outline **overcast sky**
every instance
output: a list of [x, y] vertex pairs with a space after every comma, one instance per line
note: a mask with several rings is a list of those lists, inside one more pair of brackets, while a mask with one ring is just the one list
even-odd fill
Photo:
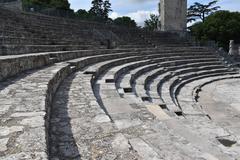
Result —
[[[128, 16], [132, 18], [140, 25], [142, 25], [145, 19], [149, 18], [149, 15], [152, 13], [156, 14], [158, 13], [157, 9], [158, 3], [161, 0], [110, 0], [112, 7], [113, 11], [114, 12], [110, 13], [110, 17], [114, 19], [115, 18], [121, 16]], [[240, 0], [220, 0], [218, 4], [219, 5], [221, 6], [221, 9], [235, 11], [240, 11]], [[71, 4], [71, 8], [75, 10], [82, 9], [84, 9], [89, 10], [91, 5], [91, 0], [68, 0]], [[207, 3], [212, 0], [188, 0], [188, 5], [190, 5], [197, 1], [203, 3]]]

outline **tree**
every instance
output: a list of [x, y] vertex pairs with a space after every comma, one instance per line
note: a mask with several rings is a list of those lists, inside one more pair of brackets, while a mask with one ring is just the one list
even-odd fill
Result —
[[111, 8], [111, 4], [109, 0], [105, 0], [103, 4], [103, 17], [106, 21], [108, 19], [109, 13], [113, 10]]
[[218, 1], [219, 0], [214, 0], [212, 1], [205, 5], [206, 4], [203, 4], [196, 2], [188, 8], [188, 22], [195, 21], [198, 19], [201, 19], [203, 23], [204, 22], [206, 17], [211, 14], [218, 10], [219, 8], [220, 10], [220, 6], [215, 6]]
[[121, 17], [119, 17], [114, 20], [113, 23], [120, 26], [133, 27], [137, 27], [137, 26], [136, 22], [129, 17], [125, 16]]
[[89, 9], [89, 13], [95, 17], [95, 20], [102, 21], [106, 21], [110, 18], [107, 17], [109, 16], [109, 12], [113, 11], [111, 9], [111, 4], [109, 0], [104, 0], [106, 1], [100, 0], [93, 0], [92, 2], [92, 6], [90, 10]]
[[191, 32], [197, 39], [201, 41], [210, 40], [214, 40], [220, 47], [224, 47], [224, 49], [228, 49], [229, 40], [235, 40], [236, 42], [240, 42], [240, 13], [238, 12], [221, 11], [217, 11], [206, 18], [204, 22], [201, 22], [197, 23], [190, 27]]
[[68, 0], [51, 0], [49, 4], [49, 6], [59, 9], [68, 10], [70, 10], [70, 2], [69, 4]]
[[93, 19], [93, 15], [88, 12], [88, 11], [81, 9], [79, 9], [76, 13], [75, 11], [75, 15], [79, 18], [83, 20], [92, 20]]
[[158, 29], [159, 20], [159, 16], [157, 15], [151, 14], [150, 17], [150, 19], [144, 21], [144, 28], [151, 31], [154, 31]]
[[88, 11], [93, 14], [97, 17], [102, 17], [103, 13], [103, 9], [102, 8], [103, 4], [103, 0], [93, 0], [92, 2], [92, 6], [90, 10]]

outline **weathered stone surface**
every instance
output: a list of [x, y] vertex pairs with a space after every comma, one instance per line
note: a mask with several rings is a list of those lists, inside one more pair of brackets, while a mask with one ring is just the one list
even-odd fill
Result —
[[22, 132], [24, 128], [23, 126], [12, 126], [10, 127], [0, 127], [0, 136], [7, 136], [12, 133], [17, 132]]
[[130, 147], [131, 147], [128, 142], [128, 141], [123, 134], [117, 134], [115, 137], [115, 138], [112, 143], [113, 149], [117, 152], [124, 152], [129, 151]]
[[10, 116], [15, 118], [19, 117], [32, 117], [39, 116], [43, 116], [47, 113], [43, 112], [17, 112], [19, 113], [15, 113]]
[[115, 121], [115, 125], [116, 125], [118, 129], [124, 129], [134, 126], [140, 125], [142, 122], [141, 121], [136, 119], [136, 120], [123, 119], [121, 120], [117, 120]]
[[154, 160], [159, 160], [163, 159], [154, 151], [154, 149], [149, 146], [149, 145], [139, 138], [135, 138], [137, 139], [130, 139], [130, 142], [134, 150], [136, 150], [138, 153], [142, 158], [147, 160], [147, 159], [151, 160], [149, 159]]
[[[21, 159], [23, 156], [26, 159], [47, 159], [47, 143], [46, 126], [45, 119], [47, 119], [46, 109], [51, 106], [48, 104], [52, 101], [51, 98], [55, 91], [57, 86], [61, 80], [67, 72], [67, 64], [61, 64], [53, 66], [47, 68], [33, 71], [20, 75], [19, 79], [13, 79], [1, 84], [4, 86], [0, 93], [0, 99], [3, 103], [5, 105], [9, 106], [7, 111], [4, 115], [4, 117], [0, 119], [1, 126], [0, 133], [0, 137], [8, 138], [9, 140], [8, 149], [7, 153], [15, 153], [11, 156], [10, 154], [2, 159]], [[1, 153], [0, 160], [3, 156]], [[9, 101], [5, 101], [6, 98]], [[57, 75], [61, 73], [61, 75]]]
[[186, 20], [187, 10], [187, 0], [160, 0], [160, 13], [161, 19], [160, 17], [161, 25], [161, 30], [164, 31], [184, 31], [186, 30], [187, 18]]
[[42, 126], [43, 128], [44, 124], [44, 121], [45, 123], [44, 118], [43, 116], [34, 116], [36, 117], [27, 118], [23, 119], [20, 123], [20, 124], [29, 126], [30, 127], [41, 127]]
[[48, 158], [45, 152], [21, 152], [21, 153], [6, 155], [8, 156], [3, 157], [4, 160], [48, 160]]
[[45, 132], [45, 128], [43, 127], [38, 127], [40, 128], [36, 128], [30, 129], [22, 133], [16, 140], [16, 146], [20, 147], [23, 152], [45, 152], [47, 150], [46, 145]]
[[0, 139], [0, 152], [3, 152], [7, 150], [7, 145], [9, 138], [2, 138], [4, 139]]
[[233, 79], [231, 80], [224, 80], [213, 83], [210, 84], [203, 87], [202, 90], [199, 95], [200, 97], [199, 102], [200, 100], [200, 104], [202, 104], [204, 109], [214, 121], [225, 128], [228, 128], [231, 132], [236, 134], [237, 136], [240, 130], [236, 127], [240, 125], [239, 121], [239, 105], [235, 105], [240, 103], [239, 98], [240, 100], [239, 89], [239, 83], [240, 81], [237, 79]]
[[100, 115], [97, 115], [94, 119], [95, 122], [99, 123], [110, 122], [110, 120], [108, 116], [104, 114]]

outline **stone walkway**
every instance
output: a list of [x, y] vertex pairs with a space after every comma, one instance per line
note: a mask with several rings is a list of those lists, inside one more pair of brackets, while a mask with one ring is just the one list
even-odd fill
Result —
[[67, 66], [63, 64], [59, 64], [43, 69], [30, 71], [22, 74], [17, 78], [12, 78], [5, 82], [1, 82], [0, 89], [0, 101], [1, 105], [0, 112], [0, 159], [7, 160], [30, 159], [47, 159], [47, 140], [46, 130], [45, 126], [46, 126], [45, 120], [47, 117], [46, 111], [47, 98], [48, 100], [47, 93], [48, 89], [50, 88], [48, 82], [63, 68]]

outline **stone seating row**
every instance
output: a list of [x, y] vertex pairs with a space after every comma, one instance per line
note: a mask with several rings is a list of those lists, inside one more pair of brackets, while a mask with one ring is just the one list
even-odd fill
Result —
[[[224, 66], [213, 66], [213, 68], [216, 67], [215, 69], [219, 67], [220, 68]], [[206, 67], [206, 69], [208, 68], [210, 67]], [[113, 81], [115, 80], [110, 80]], [[218, 69], [217, 71], [219, 71]], [[202, 69], [203, 69], [203, 68], [202, 67]]]
[[[86, 29], [90, 27], [87, 24], [87, 28], [81, 27], [85, 24], [84, 23], [80, 23], [77, 21], [64, 20], [64, 22], [57, 21], [57, 18], [48, 17], [32, 14], [34, 15], [28, 14], [24, 15], [26, 16], [17, 16], [18, 18], [22, 18], [24, 22], [22, 23], [23, 29], [39, 33], [42, 37], [51, 35], [51, 33], [56, 33], [54, 34], [59, 36], [60, 35], [64, 33], [62, 32], [70, 32], [70, 36], [74, 33], [77, 34], [80, 30], [79, 36], [81, 37], [83, 33], [80, 31], [83, 29], [87, 30]], [[139, 45], [142, 44], [141, 45], [147, 42], [139, 35], [141, 35], [140, 31], [136, 30], [128, 30], [123, 28], [119, 29], [121, 28], [115, 26], [111, 27], [112, 32], [114, 35], [115, 33], [115, 37], [121, 37], [121, 42], [125, 44], [119, 46], [119, 48], [132, 48], [137, 47], [135, 48], [143, 47]], [[107, 26], [105, 25], [100, 26], [102, 27], [97, 28], [93, 27], [101, 34], [106, 31]], [[166, 37], [162, 42], [164, 46], [164, 40], [166, 44], [168, 42], [169, 42], [167, 36]], [[172, 45], [178, 45], [174, 42], [174, 38], [170, 38], [170, 41], [173, 42]], [[99, 36], [99, 37], [96, 41], [100, 41], [103, 36]], [[126, 42], [130, 42], [133, 44], [131, 45], [127, 45], [126, 46]], [[55, 41], [51, 43], [53, 44], [61, 43], [62, 42], [58, 42]], [[35, 20], [39, 17], [44, 18], [41, 20]], [[148, 46], [144, 46], [147, 47], [152, 47], [153, 43], [152, 45], [149, 41], [150, 45]], [[13, 16], [8, 19], [15, 17], [16, 19], [16, 15]], [[88, 37], [88, 38], [84, 36], [84, 39], [87, 39], [91, 37]], [[49, 22], [53, 21], [50, 19], [54, 19], [55, 20], [51, 23]], [[69, 36], [63, 36], [64, 35], [61, 36], [66, 38]], [[26, 40], [32, 43], [32, 40]], [[22, 21], [18, 22], [14, 22], [17, 24], [21, 22]], [[101, 31], [101, 29], [105, 29], [105, 31]], [[9, 25], [12, 26], [19, 26], [17, 25]], [[63, 27], [65, 26], [63, 25], [67, 26], [69, 27]], [[130, 41], [125, 41], [128, 39]], [[60, 37], [55, 37], [55, 38], [59, 38]], [[58, 23], [62, 23], [62, 25], [60, 24]], [[11, 30], [15, 30], [17, 29], [13, 29]], [[176, 37], [175, 35], [175, 39], [176, 41]], [[54, 39], [54, 37], [50, 37], [52, 38]], [[48, 43], [47, 41], [46, 39], [46, 43]], [[55, 34], [58, 33], [59, 31], [59, 34]], [[21, 39], [18, 40], [21, 41]], [[92, 23], [95, 24], [97, 23]], [[96, 37], [98, 36], [93, 36]], [[33, 37], [36, 38], [38, 37]], [[69, 40], [71, 39], [70, 37]], [[28, 51], [30, 50], [25, 50]]]
[[[174, 89], [176, 94], [174, 95], [173, 100], [174, 98], [174, 103], [180, 106], [185, 114], [187, 114], [192, 110], [194, 110], [188, 105], [198, 107], [195, 102], [196, 102], [198, 96], [197, 93], [197, 92], [202, 89], [200, 88], [206, 84], [210, 83], [213, 81], [217, 81], [222, 79], [226, 79], [237, 78], [240, 76], [237, 73], [232, 71], [227, 74], [219, 73], [210, 74], [197, 76], [190, 79], [184, 81], [177, 85]], [[188, 91], [184, 94], [181, 93], [187, 89]], [[185, 104], [187, 105], [182, 105]]]
[[[26, 113], [19, 115], [18, 110], [10, 110], [11, 119], [16, 122], [12, 127], [9, 123], [5, 123], [4, 129], [10, 128], [13, 133], [17, 133], [20, 135], [16, 137], [16, 146], [20, 148], [17, 153], [14, 147], [9, 147], [3, 152], [5, 153], [4, 158], [10, 158], [14, 156], [19, 158], [23, 156], [31, 158], [32, 154], [33, 155], [47, 159], [45, 151], [49, 144], [52, 147], [49, 151], [53, 157], [60, 156], [67, 158], [79, 157], [79, 153], [75, 150], [70, 151], [69, 153], [68, 148], [75, 145], [71, 137], [78, 137], [76, 141], [80, 144], [80, 148], [91, 145], [85, 141], [89, 137], [83, 136], [79, 137], [77, 133], [82, 133], [79, 135], [98, 135], [97, 128], [101, 128], [107, 126], [111, 128], [112, 124], [110, 121], [113, 120], [116, 124], [118, 129], [122, 129], [138, 125], [150, 119], [153, 119], [152, 115], [144, 108], [138, 109], [134, 109], [133, 105], [126, 102], [132, 100], [133, 103], [140, 103], [139, 99], [136, 99], [132, 97], [126, 100], [121, 99], [114, 84], [110, 83], [106, 83], [106, 79], [115, 79], [123, 73], [118, 73], [118, 71], [130, 64], [133, 65], [139, 65], [145, 61], [145, 65], [150, 60], [162, 57], [162, 60], [167, 61], [176, 54], [178, 58], [191, 55], [193, 57], [198, 53], [187, 53], [184, 49], [180, 50], [175, 53], [155, 49], [148, 51], [140, 50], [136, 52], [129, 52], [129, 50], [110, 50], [90, 51], [77, 51], [57, 53], [46, 53], [42, 54], [51, 58], [52, 62], [58, 62], [62, 60], [69, 60], [68, 63], [63, 63], [55, 64], [59, 67], [52, 66], [29, 73], [18, 80], [17, 79], [15, 84], [23, 84], [19, 86], [26, 86], [26, 88], [19, 88], [19, 92], [28, 89], [29, 93], [36, 92], [33, 90], [38, 88], [31, 87], [32, 82], [31, 79], [37, 82], [37, 77], [41, 77], [45, 80], [39, 79], [39, 84], [45, 84], [50, 79], [44, 74], [49, 73], [49, 77], [54, 76], [60, 81], [58, 82], [51, 82], [50, 85], [55, 85], [54, 90], [63, 78], [79, 69], [82, 70], [77, 77], [84, 77], [81, 82], [77, 83], [79, 86], [83, 82], [88, 82], [88, 84], [86, 96], [90, 96], [91, 101], [87, 102], [92, 104], [92, 111], [95, 118], [93, 120], [84, 121], [83, 126], [78, 123], [81, 119], [77, 118], [82, 114], [74, 110], [68, 114], [64, 114], [66, 110], [56, 110], [51, 109], [47, 106], [43, 105], [47, 108], [46, 112], [48, 116], [44, 115], [45, 110], [41, 110], [41, 113], [27, 113], [30, 112], [35, 112], [34, 108]], [[91, 82], [93, 77], [97, 77], [96, 81], [100, 83], [100, 95], [102, 99], [103, 105], [98, 106], [94, 94], [90, 92], [92, 84]], [[91, 130], [91, 134], [85, 134], [81, 128], [85, 125], [90, 125], [94, 126]], [[114, 109], [109, 106], [104, 109], [104, 105], [112, 103], [108, 101], [110, 96], [117, 104]], [[53, 107], [61, 106], [69, 102], [58, 99]], [[75, 106], [77, 110], [80, 102], [83, 108], [88, 108], [82, 99], [79, 99]], [[94, 70], [88, 77], [85, 71], [91, 72], [87, 67], [94, 65]], [[74, 92], [70, 92], [71, 102], [74, 103], [75, 95], [78, 91]], [[19, 98], [17, 93], [16, 100], [12, 102], [8, 105], [13, 106], [18, 102]], [[54, 115], [51, 120], [43, 121], [43, 116], [52, 117], [48, 115]], [[3, 92], [7, 92], [11, 86], [7, 85], [3, 87]], [[38, 139], [30, 136], [26, 138], [25, 135], [33, 135], [38, 132]], [[80, 150], [81, 155], [87, 156], [86, 150]], [[16, 128], [16, 124], [23, 124], [25, 127]], [[77, 121], [75, 123], [66, 121], [69, 118]], [[115, 72], [119, 74], [115, 77], [109, 78], [110, 74], [112, 76]], [[43, 94], [42, 98], [46, 97], [50, 98], [53, 96], [49, 95]], [[42, 88], [43, 93], [47, 90], [46, 86], [41, 86]], [[12, 137], [7, 134], [4, 140], [8, 142], [8, 138]], [[69, 129], [70, 124], [76, 128], [71, 131]], [[27, 96], [30, 96], [27, 94], [22, 94], [21, 100]], [[43, 124], [47, 123], [44, 132], [38, 131], [44, 129]], [[30, 100], [25, 100], [26, 105], [31, 104]], [[65, 141], [61, 140], [61, 136], [65, 136], [67, 134]], [[43, 140], [46, 136], [49, 139], [49, 143]], [[94, 90], [98, 87], [96, 85], [93, 89], [96, 95], [97, 90]], [[36, 123], [32, 126], [28, 122], [35, 122], [36, 119]], [[49, 137], [45, 135], [45, 131], [49, 132]], [[15, 116], [19, 116], [18, 121], [15, 121]], [[19, 58], [30, 55], [24, 55], [22, 56], [15, 56]], [[32, 144], [33, 147], [27, 147], [27, 144]], [[61, 74], [59, 70], [63, 70], [65, 74]], [[8, 92], [10, 97], [13, 92]], [[61, 91], [57, 95], [61, 97]], [[207, 51], [206, 53], [201, 56], [207, 56]], [[132, 146], [137, 147], [134, 142]], [[69, 94], [64, 92], [66, 97]], [[17, 87], [13, 89], [18, 91]], [[122, 108], [116, 108], [122, 105]], [[35, 95], [40, 99], [38, 94]], [[108, 70], [109, 74], [105, 74]], [[99, 108], [103, 108], [103, 110], [99, 110]], [[130, 115], [130, 119], [128, 119], [128, 115]], [[117, 101], [115, 96], [118, 96]], [[77, 128], [81, 130], [74, 130]], [[112, 132], [108, 130], [105, 132]], [[107, 86], [106, 90], [103, 89]], [[93, 111], [97, 109], [94, 113]]]
[[[224, 159], [238, 158], [240, 154], [236, 147], [224, 149], [215, 138], [218, 137], [229, 136], [228, 132], [213, 122], [205, 115], [186, 115], [183, 109], [176, 104], [175, 99], [181, 86], [195, 80], [218, 75], [237, 74], [232, 70], [228, 70], [213, 49], [185, 45], [181, 46], [169, 44], [166, 40], [166, 47], [162, 46], [158, 48], [137, 48], [134, 43], [128, 49], [102, 49], [49, 52], [51, 48], [46, 49], [46, 53], [27, 54], [11, 56], [0, 56], [0, 63], [0, 88], [1, 107], [0, 112], [1, 117], [0, 142], [0, 159], [45, 159], [158, 159], [202, 159], [220, 157]], [[52, 21], [57, 24], [58, 19], [38, 15], [43, 26]], [[160, 102], [149, 101], [148, 97], [161, 99], [168, 105], [159, 107]], [[125, 39], [129, 36], [134, 35], [138, 36], [142, 34], [135, 31], [128, 32], [120, 38]], [[30, 14], [25, 17], [32, 16], [29, 24], [34, 23], [37, 15]], [[170, 113], [172, 103], [181, 110], [177, 112], [173, 109]], [[162, 83], [161, 96], [156, 92], [160, 83]], [[35, 45], [37, 53], [40, 45]], [[69, 20], [62, 23], [74, 23]], [[138, 43], [145, 40], [140, 38]], [[106, 35], [100, 31], [99, 35]], [[119, 34], [123, 31], [114, 31]], [[130, 40], [122, 46], [129, 44]], [[126, 83], [126, 88], [121, 87]], [[147, 98], [139, 97], [140, 94]], [[193, 110], [189, 113], [197, 113]], [[12, 13], [12, 17], [17, 16]]]
[[[69, 44], [73, 45], [80, 44], [85, 44], [87, 45], [94, 44], [94, 40], [93, 42], [87, 41], [82, 40], [84, 39], [77, 38], [79, 39], [66, 40], [54, 39], [36, 38], [26, 38], [11, 36], [0, 36], [0, 43], [5, 45], [16, 44], [31, 45], [35, 44], [42, 45], [52, 45], [56, 44], [65, 45]], [[95, 44], [97, 44], [96, 41]]]
[[[6, 134], [1, 132], [1, 136], [5, 136], [3, 146], [5, 147], [0, 151], [4, 153], [2, 157], [7, 159], [24, 157], [30, 159], [37, 156], [43, 159], [47, 159], [47, 151], [49, 138], [47, 133], [50, 132], [49, 125], [52, 127], [49, 123], [54, 123], [53, 119], [49, 119], [52, 111], [51, 106], [52, 99], [56, 90], [57, 90], [58, 86], [64, 78], [80, 67], [74, 64], [74, 61], [80, 64], [84, 67], [106, 59], [110, 59], [117, 54], [101, 55], [101, 52], [97, 57], [96, 53], [87, 51], [84, 53], [72, 53], [72, 56], [79, 54], [79, 57], [85, 55], [85, 58], [77, 59], [67, 62], [57, 63], [54, 65], [40, 69], [34, 70], [24, 73], [17, 78], [13, 78], [8, 81], [1, 83], [1, 98], [2, 104], [6, 105], [1, 113], [3, 116], [1, 126], [4, 131], [9, 130]], [[13, 146], [8, 147], [9, 139], [14, 139], [15, 142]], [[71, 55], [62, 52], [62, 56], [66, 55], [65, 59], [70, 58]], [[14, 95], [12, 94], [11, 90], [15, 90], [19, 94]], [[9, 97], [13, 98], [10, 103], [5, 100]], [[4, 120], [14, 121], [13, 125]], [[12, 137], [15, 133], [19, 135], [15, 137]], [[34, 104], [35, 107], [29, 107]], [[35, 87], [36, 84], [40, 87]], [[124, 57], [128, 56], [126, 53]], [[102, 51], [103, 53], [108, 51]], [[27, 146], [31, 144], [31, 147]], [[18, 149], [16, 152], [16, 146]], [[108, 53], [113, 53], [113, 51]], [[52, 139], [52, 134], [50, 134]]]
[[[171, 80], [170, 81], [165, 87], [164, 85], [162, 96], [163, 94], [163, 99], [165, 100], [167, 104], [173, 108], [180, 108], [174, 104], [172, 97], [177, 93], [174, 93], [174, 88], [177, 84], [186, 79], [188, 79], [192, 77], [197, 76], [206, 75], [212, 73], [212, 74], [216, 73], [220, 73], [225, 74], [233, 73], [234, 72], [230, 72], [228, 69], [221, 67], [223, 68], [217, 69], [216, 70], [213, 66], [214, 69], [204, 70], [204, 69], [201, 71], [194, 73], [196, 72], [186, 74], [182, 76], [181, 77], [181, 78], [178, 77]], [[176, 113], [181, 111], [181, 109], [177, 109], [179, 110], [175, 111]]]
[[[151, 72], [148, 72], [148, 74], [137, 80], [137, 84], [133, 85], [133, 88], [135, 88], [131, 90], [137, 90], [135, 91], [138, 95], [139, 96], [145, 101], [145, 100], [150, 101], [153, 99], [156, 100], [158, 96], [157, 92], [155, 92], [155, 96], [154, 94], [153, 97], [147, 95], [148, 90], [146, 90], [146, 84], [147, 86], [150, 79], [148, 78], [149, 76], [147, 75], [151, 75]], [[164, 68], [162, 69], [157, 69], [160, 71], [157, 71], [158, 74], [162, 74], [160, 73], [163, 72], [159, 70], [165, 70], [164, 69]], [[157, 87], [156, 85], [155, 87], [153, 86], [150, 88], [153, 89]], [[162, 101], [158, 104], [162, 104], [164, 102]], [[150, 89], [151, 93], [152, 94], [153, 94], [153, 90], [152, 92]], [[158, 100], [160, 98], [159, 96]], [[154, 74], [154, 71], [153, 72]]]
[[[114, 72], [110, 70], [108, 75], [107, 73], [105, 76], [105, 82], [108, 83], [115, 82], [115, 78], [114, 80], [115, 77], [113, 73], [111, 72]], [[105, 64], [105, 66], [103, 65], [102, 67], [104, 68], [102, 69], [103, 71], [107, 70], [107, 67], [116, 65], [122, 62], [122, 60], [116, 61], [116, 60], [108, 64]], [[127, 63], [128, 63], [135, 59], [136, 60], [139, 58], [134, 57], [133, 58], [123, 59], [124, 64]], [[94, 79], [98, 78], [98, 76], [94, 76]], [[120, 67], [122, 66], [118, 67], [116, 68], [122, 68]], [[99, 75], [99, 70], [98, 73]], [[217, 60], [216, 58], [215, 60]], [[95, 73], [94, 71], [93, 73]]]
[[[105, 111], [107, 115], [111, 117], [111, 118], [118, 128], [119, 129], [121, 129], [127, 126], [128, 127], [141, 124], [142, 122], [148, 118], [151, 119], [150, 115], [144, 112], [144, 114], [137, 109], [137, 103], [141, 103], [139, 101], [131, 96], [122, 98], [121, 97], [117, 91], [116, 87], [114, 83], [113, 84], [114, 80], [112, 80], [115, 76], [112, 74], [116, 73], [126, 66], [129, 63], [133, 63], [131, 64], [135, 63], [131, 60], [135, 58], [135, 57], [130, 58], [130, 60], [126, 59], [126, 58], [119, 60], [111, 60], [107, 62], [102, 63], [98, 65], [93, 65], [97, 67], [93, 67], [95, 68], [100, 68], [96, 71], [92, 72], [94, 81], [95, 81], [95, 85], [93, 87], [94, 92], [99, 104]], [[209, 128], [209, 132], [215, 132], [214, 136], [215, 135], [217, 136], [221, 135], [221, 136], [225, 134], [219, 134], [219, 132], [216, 132], [218, 128], [211, 127], [213, 128]], [[219, 69], [215, 69], [210, 71], [213, 73], [218, 73]], [[207, 70], [203, 71], [205, 72], [199, 72], [199, 74], [208, 74]], [[224, 72], [227, 70], [221, 70], [224, 71], [222, 74], [228, 74], [228, 72]], [[98, 76], [97, 80], [95, 79], [95, 75], [99, 75]], [[143, 63], [141, 59], [137, 60], [141, 63]], [[125, 119], [125, 124], [118, 122], [123, 122]], [[111, 76], [110, 82], [109, 80], [109, 76]], [[119, 66], [119, 64], [120, 63], [123, 65]], [[101, 72], [101, 75], [98, 74]], [[218, 60], [220, 59], [215, 59]], [[206, 125], [208, 124], [203, 124]]]
[[[23, 31], [29, 33], [30, 36], [32, 33], [36, 35], [36, 37], [32, 35], [31, 37], [37, 38], [36, 39], [36, 43], [42, 44], [43, 42], [48, 43], [46, 38], [50, 36], [51, 34], [55, 34], [51, 38], [50, 44], [54, 44], [61, 43], [61, 41], [54, 41], [54, 38], [58, 39], [68, 39], [72, 41], [68, 41], [74, 43], [75, 39], [71, 39], [73, 34], [78, 35], [78, 37], [81, 37], [86, 40], [97, 41], [101, 41], [101, 38], [104, 42], [104, 32], [109, 32], [109, 37], [112, 34], [116, 34], [114, 37], [117, 37], [117, 34], [119, 35], [125, 35], [121, 37], [127, 37], [124, 39], [132, 39], [128, 37], [136, 37], [133, 35], [138, 35], [137, 31], [132, 33], [127, 30], [123, 28], [119, 29], [115, 29], [113, 30], [117, 32], [116, 33], [110, 32], [106, 30], [107, 26], [103, 25], [97, 28], [93, 28], [89, 29], [89, 25], [82, 23], [81, 24], [76, 21], [70, 21], [66, 20], [61, 26], [61, 21], [55, 21], [51, 23], [47, 20], [48, 18], [47, 17], [42, 20], [38, 20], [38, 16], [29, 14], [26, 15], [21, 17], [20, 15], [16, 16], [16, 15], [8, 17], [9, 21], [3, 21], [4, 23], [0, 26], [4, 27], [3, 32], [7, 29], [8, 33], [14, 30], [15, 34], [20, 34], [17, 32], [21, 32]], [[16, 43], [21, 43], [25, 44], [27, 40], [28, 43], [33, 43], [34, 39], [27, 38], [27, 39], [22, 38], [18, 38], [17, 36], [13, 37], [11, 39], [15, 39]], [[143, 44], [140, 36], [136, 36], [138, 41], [134, 40], [133, 38], [132, 42], [136, 41], [139, 44]], [[11, 38], [9, 37], [5, 37], [4, 40], [5, 43], [8, 43], [15, 42], [10, 40]], [[82, 32], [82, 30], [86, 30], [90, 33], [90, 37], [88, 33], [88, 35], [83, 35], [87, 32]], [[39, 36], [45, 40], [37, 40]], [[19, 20], [14, 22], [13, 18]], [[92, 38], [93, 36], [99, 38], [93, 39]], [[67, 32], [71, 36], [71, 37], [67, 36]], [[100, 34], [98, 35], [92, 35], [91, 37], [91, 34]], [[130, 48], [130, 46], [122, 46], [125, 47]], [[4, 17], [7, 14], [3, 14]], [[27, 53], [30, 50], [26, 50]], [[112, 27], [115, 28], [120, 28], [118, 27]], [[99, 30], [99, 29], [103, 29], [104, 30]], [[55, 35], [57, 36], [59, 37], [55, 37]], [[134, 47], [138, 47], [140, 46], [136, 46]], [[28, 34], [27, 36], [24, 37], [28, 37]], [[51, 19], [50, 16], [49, 19]], [[86, 25], [86, 27], [83, 26]], [[124, 40], [121, 41], [124, 42]], [[7, 55], [7, 53], [4, 54]]]

